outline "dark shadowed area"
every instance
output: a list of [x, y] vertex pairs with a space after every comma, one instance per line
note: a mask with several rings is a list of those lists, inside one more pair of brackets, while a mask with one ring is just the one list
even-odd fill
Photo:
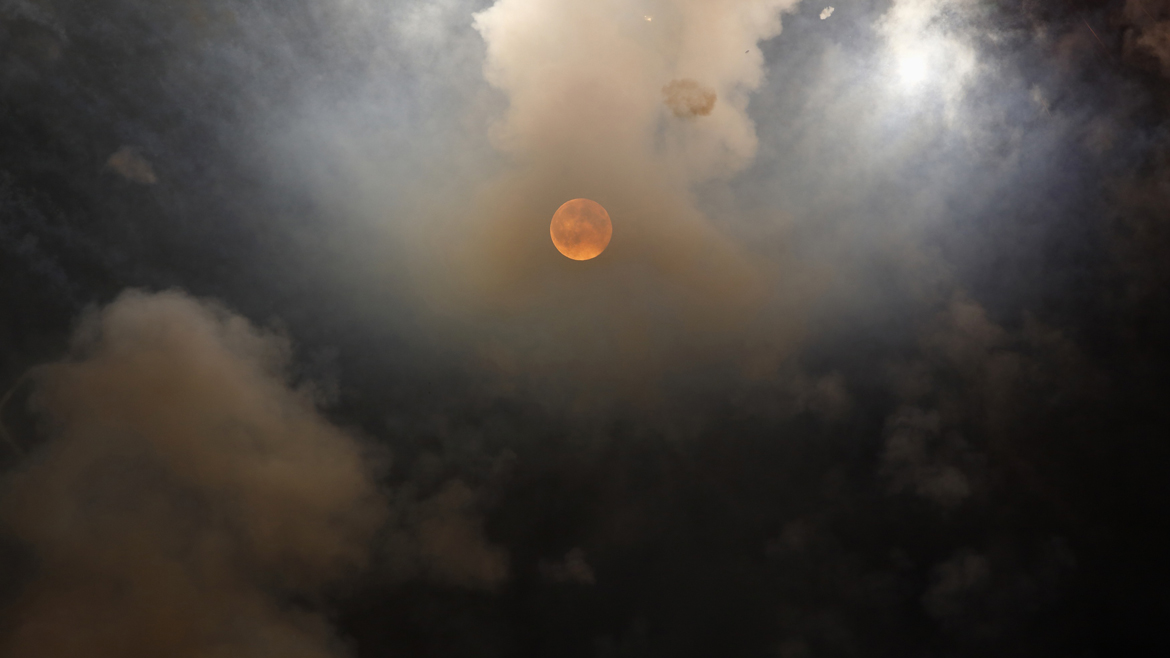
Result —
[[[1170, 1], [858, 0], [829, 5], [770, 0], [0, 0], [0, 656], [16, 658], [344, 658], [464, 656], [1086, 657], [1170, 655], [1170, 438]], [[609, 245], [592, 260], [566, 259], [549, 240], [552, 215], [569, 199], [596, 200], [613, 221]]]

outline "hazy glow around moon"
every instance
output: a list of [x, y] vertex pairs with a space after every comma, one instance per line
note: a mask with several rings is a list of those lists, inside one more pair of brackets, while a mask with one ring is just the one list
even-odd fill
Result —
[[553, 216], [550, 227], [551, 238], [558, 251], [568, 258], [579, 261], [592, 259], [602, 253], [610, 242], [612, 231], [612, 225], [608, 212], [599, 204], [589, 199], [577, 198], [564, 203]]
[[900, 58], [898, 64], [898, 71], [901, 82], [906, 87], [912, 88], [918, 86], [926, 80], [929, 74], [929, 66], [926, 54], [914, 52], [903, 54]]

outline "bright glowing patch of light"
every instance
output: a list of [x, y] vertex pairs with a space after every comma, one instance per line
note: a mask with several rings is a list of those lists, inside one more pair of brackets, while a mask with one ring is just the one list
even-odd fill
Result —
[[896, 107], [918, 111], [942, 111], [949, 122], [957, 119], [964, 90], [980, 69], [972, 38], [948, 18], [949, 12], [964, 10], [965, 3], [954, 0], [894, 0], [890, 9], [879, 21], [879, 31], [885, 36], [886, 50], [880, 57], [882, 71], [881, 80]]
[[911, 88], [916, 88], [926, 81], [931, 71], [925, 54], [917, 52], [903, 53], [898, 59], [897, 63], [899, 80], [904, 87]]
[[643, 17], [647, 22], [651, 22], [653, 18], [652, 16], [647, 15]]

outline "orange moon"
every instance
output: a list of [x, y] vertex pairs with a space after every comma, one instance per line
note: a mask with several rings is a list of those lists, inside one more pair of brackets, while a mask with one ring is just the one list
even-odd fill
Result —
[[550, 232], [553, 243], [560, 253], [571, 259], [580, 261], [592, 259], [601, 254], [609, 244], [612, 234], [612, 225], [608, 212], [599, 204], [589, 199], [579, 198], [565, 202], [555, 213], [550, 224]]

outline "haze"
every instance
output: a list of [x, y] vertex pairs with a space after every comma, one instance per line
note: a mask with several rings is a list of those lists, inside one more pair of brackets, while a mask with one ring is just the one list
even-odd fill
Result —
[[[1094, 656], [1167, 654], [1166, 548], [1170, 246], [1170, 6], [1158, 1], [864, 0], [831, 6], [779, 0], [0, 0], [0, 655], [16, 658], [507, 656]], [[565, 258], [549, 240], [552, 214], [570, 199], [593, 199], [613, 218], [613, 240], [592, 260]]]

